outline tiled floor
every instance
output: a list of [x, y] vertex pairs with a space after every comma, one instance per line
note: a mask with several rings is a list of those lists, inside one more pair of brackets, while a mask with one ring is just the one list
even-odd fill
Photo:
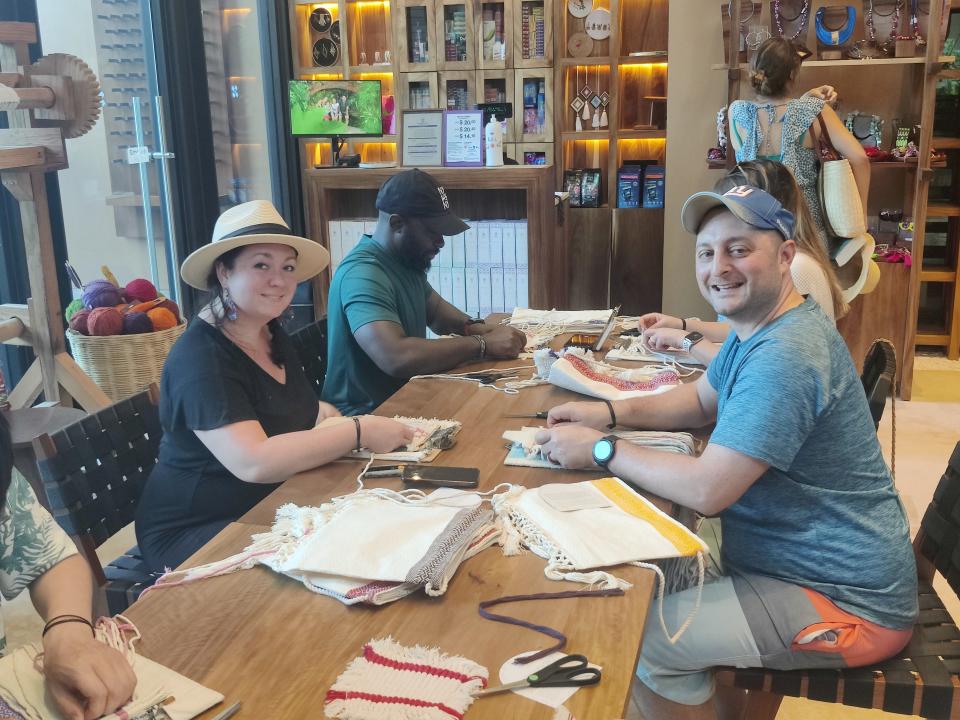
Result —
[[[960, 437], [960, 371], [946, 370], [942, 364], [933, 369], [918, 370], [914, 386], [914, 397], [910, 403], [898, 402], [896, 408], [897, 441], [896, 471], [897, 483], [915, 531], [952, 450]], [[905, 717], [881, 712], [834, 706], [816, 702], [786, 698], [777, 716], [779, 720], [805, 720], [813, 717], [823, 720], [874, 720]], [[8, 642], [13, 646], [37, 637], [42, 626], [29, 601], [28, 593], [24, 593], [14, 601], [4, 602], [2, 609], [7, 627]], [[130, 526], [100, 548], [101, 558], [113, 558], [136, 542]], [[890, 461], [892, 412], [889, 402], [879, 432], [886, 457]], [[960, 603], [945, 582], [938, 578], [937, 588], [954, 618], [960, 618]], [[634, 707], [628, 718], [637, 720], [641, 717]]]

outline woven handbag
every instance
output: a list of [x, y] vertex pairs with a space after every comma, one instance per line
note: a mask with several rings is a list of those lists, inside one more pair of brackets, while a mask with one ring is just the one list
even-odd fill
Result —
[[106, 336], [87, 336], [70, 329], [66, 332], [76, 362], [87, 375], [115, 402], [130, 397], [153, 383], [159, 384], [163, 365], [170, 349], [186, 328], [186, 322], [174, 327], [148, 333]]
[[821, 113], [818, 117], [821, 132], [817, 140], [820, 165], [817, 182], [818, 192], [825, 228], [830, 236], [842, 238], [854, 238], [863, 235], [866, 231], [864, 212], [855, 179], [849, 161], [841, 156], [830, 139]]

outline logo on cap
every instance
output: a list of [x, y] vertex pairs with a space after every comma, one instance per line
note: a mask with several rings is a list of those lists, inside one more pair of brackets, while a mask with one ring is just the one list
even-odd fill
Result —
[[441, 199], [444, 209], [447, 210], [451, 207], [450, 206], [448, 199], [442, 186], [436, 186]]
[[743, 198], [748, 196], [754, 192], [754, 188], [749, 186], [736, 186], [725, 193], [726, 196], [738, 197]]

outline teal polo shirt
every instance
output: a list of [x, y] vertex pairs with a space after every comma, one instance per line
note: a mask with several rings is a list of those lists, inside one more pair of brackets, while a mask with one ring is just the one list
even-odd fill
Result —
[[424, 272], [418, 271], [381, 246], [368, 235], [364, 235], [358, 244], [343, 260], [336, 270], [330, 290], [328, 304], [328, 363], [322, 396], [324, 400], [334, 405], [346, 416], [370, 413], [406, 383], [405, 379], [391, 376], [380, 369], [355, 340], [354, 333], [366, 324], [377, 321], [390, 321], [400, 325], [407, 336], [425, 338], [427, 326], [427, 301], [432, 291]]

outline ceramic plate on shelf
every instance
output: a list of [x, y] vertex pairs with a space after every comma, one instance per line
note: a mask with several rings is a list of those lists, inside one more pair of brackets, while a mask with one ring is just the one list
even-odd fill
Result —
[[314, 44], [313, 51], [313, 58], [315, 66], [324, 67], [329, 67], [337, 63], [339, 56], [339, 45], [329, 38], [322, 38]]
[[324, 33], [331, 29], [332, 20], [332, 16], [329, 10], [323, 7], [317, 7], [312, 12], [309, 19], [309, 23], [312, 29], [319, 33]]
[[593, 41], [585, 32], [576, 32], [569, 37], [567, 45], [568, 54], [572, 57], [578, 58], [587, 57], [592, 53], [594, 45]]
[[341, 38], [340, 37], [340, 21], [338, 20], [333, 22], [330, 26], [330, 37], [334, 42], [339, 43]]
[[569, 13], [573, 16], [579, 18], [586, 17], [593, 9], [592, 0], [568, 0], [567, 5]]
[[605, 40], [610, 36], [611, 28], [611, 16], [609, 10], [602, 8], [596, 8], [590, 12], [585, 21], [585, 29], [587, 34], [594, 40]]

